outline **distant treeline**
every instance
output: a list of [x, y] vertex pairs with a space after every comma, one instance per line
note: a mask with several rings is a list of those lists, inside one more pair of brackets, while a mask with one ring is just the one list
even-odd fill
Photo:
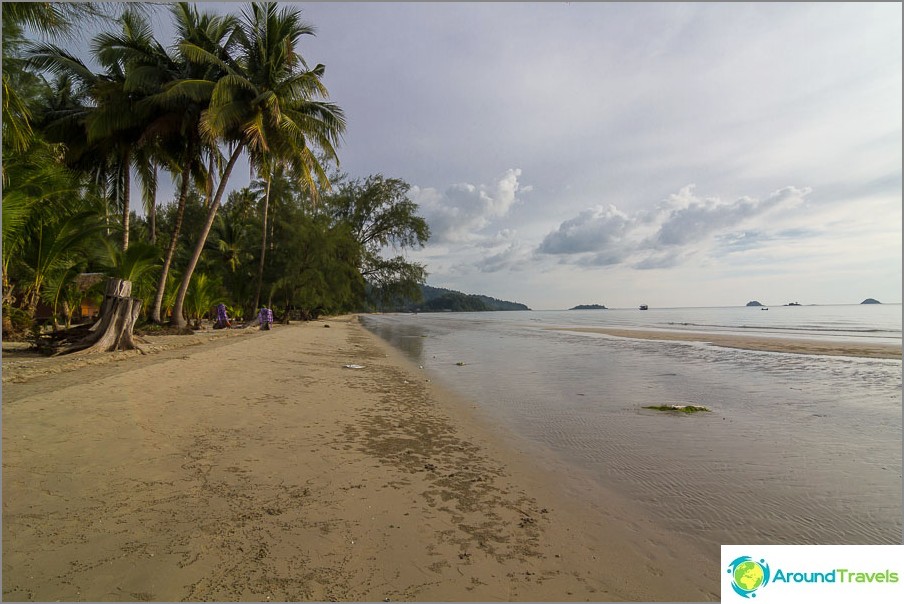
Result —
[[410, 298], [398, 299], [384, 305], [379, 309], [385, 312], [442, 312], [446, 311], [459, 312], [500, 311], [530, 310], [525, 304], [501, 300], [489, 296], [473, 294], [466, 294], [458, 291], [421, 285], [421, 300], [419, 301]]

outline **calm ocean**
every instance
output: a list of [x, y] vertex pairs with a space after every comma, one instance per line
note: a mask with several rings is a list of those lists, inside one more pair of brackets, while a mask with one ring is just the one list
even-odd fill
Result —
[[[753, 308], [688, 308], [676, 309], [362, 315], [363, 325], [401, 350], [435, 380], [471, 400], [483, 417], [500, 426], [540, 455], [551, 455], [599, 485], [628, 499], [663, 530], [693, 543], [718, 560], [720, 544], [848, 544], [901, 543], [902, 535], [902, 361], [747, 351], [693, 343], [622, 339], [596, 334], [551, 330], [547, 327], [627, 327], [901, 344], [901, 305], [848, 305]], [[714, 412], [685, 415], [646, 410], [643, 406], [673, 403], [705, 405]]]

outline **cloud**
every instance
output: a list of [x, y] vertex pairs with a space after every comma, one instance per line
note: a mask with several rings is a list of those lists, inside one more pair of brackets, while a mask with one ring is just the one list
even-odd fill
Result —
[[539, 252], [549, 254], [573, 254], [585, 252], [598, 252], [623, 248], [625, 235], [631, 228], [633, 219], [612, 205], [605, 207], [599, 206], [583, 211], [576, 217], [565, 221], [554, 231], [546, 236], [538, 248]]
[[449, 187], [443, 193], [433, 188], [412, 187], [410, 196], [420, 207], [421, 212], [430, 226], [432, 235], [431, 240], [440, 243], [472, 241], [479, 238], [479, 232], [495, 220], [504, 217], [518, 200], [518, 191], [529, 191], [531, 187], [522, 187], [518, 180], [522, 171], [516, 168], [508, 170], [493, 183], [477, 185], [465, 183], [455, 184]]
[[769, 210], [780, 206], [787, 207], [797, 205], [811, 190], [787, 187], [773, 193], [762, 200], [746, 197], [739, 198], [733, 202], [724, 203], [717, 198], [702, 199], [695, 196], [693, 191], [694, 185], [687, 185], [677, 194], [672, 195], [659, 207], [662, 221], [658, 231], [646, 245], [655, 248], [684, 246], [701, 240], [726, 229], [735, 227], [748, 219], [765, 214]]
[[515, 241], [500, 251], [477, 261], [475, 265], [480, 272], [487, 273], [491, 273], [503, 271], [519, 271], [526, 270], [535, 266], [534, 259], [534, 250], [529, 246], [519, 241]]
[[789, 209], [801, 204], [810, 188], [785, 187], [761, 199], [744, 196], [728, 203], [714, 197], [702, 198], [695, 194], [693, 185], [688, 185], [666, 199], [651, 211], [639, 211], [629, 215], [612, 205], [605, 207], [599, 205], [563, 222], [545, 237], [537, 248], [539, 254], [559, 256], [562, 263], [590, 266], [604, 266], [628, 264], [638, 269], [669, 268], [682, 263], [699, 251], [746, 239], [745, 245], [751, 247], [769, 238], [759, 231], [739, 231], [744, 225], [762, 221], [776, 209]]

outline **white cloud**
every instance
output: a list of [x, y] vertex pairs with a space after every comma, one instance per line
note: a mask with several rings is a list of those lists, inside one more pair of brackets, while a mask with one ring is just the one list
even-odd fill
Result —
[[564, 221], [557, 230], [547, 235], [537, 250], [547, 254], [572, 254], [586, 252], [597, 252], [621, 250], [627, 252], [629, 247], [625, 239], [626, 234], [631, 230], [634, 219], [619, 210], [613, 205], [605, 207], [599, 205], [582, 212], [574, 218]]
[[716, 233], [735, 228], [752, 218], [762, 216], [771, 210], [778, 207], [790, 208], [800, 203], [811, 190], [787, 187], [775, 192], [761, 200], [744, 196], [732, 202], [723, 202], [717, 198], [699, 198], [694, 194], [693, 185], [689, 185], [663, 203], [658, 210], [662, 221], [656, 234], [646, 242], [645, 247], [659, 248], [688, 245], [701, 242]]
[[629, 263], [638, 269], [665, 268], [678, 265], [698, 251], [711, 248], [749, 223], [762, 222], [774, 210], [795, 208], [810, 192], [809, 188], [786, 187], [760, 199], [745, 196], [726, 203], [717, 197], [701, 198], [695, 194], [693, 185], [688, 185], [675, 194], [671, 195], [651, 212], [641, 211], [630, 214], [620, 211], [613, 205], [596, 207], [583, 211], [573, 218], [562, 222], [558, 228], [547, 234], [537, 249], [538, 253], [560, 256], [563, 262], [587, 266], [604, 266]]
[[521, 187], [518, 181], [522, 171], [516, 168], [508, 170], [493, 183], [477, 185], [466, 183], [454, 184], [441, 193], [436, 189], [413, 186], [409, 195], [420, 207], [421, 212], [430, 226], [432, 235], [431, 240], [440, 243], [473, 241], [480, 238], [479, 232], [485, 228], [492, 222], [507, 215], [512, 206], [518, 201], [517, 194], [520, 190], [526, 191], [531, 189]]

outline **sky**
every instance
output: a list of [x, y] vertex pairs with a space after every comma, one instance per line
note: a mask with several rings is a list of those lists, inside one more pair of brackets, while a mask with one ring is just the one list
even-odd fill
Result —
[[[520, 302], [534, 309], [561, 309], [591, 303], [620, 307], [736, 306], [755, 299], [767, 305], [858, 303], [868, 297], [899, 304], [902, 296], [902, 5], [898, 3], [314, 3], [296, 4], [318, 33], [304, 38], [298, 49], [310, 64], [323, 63], [330, 98], [344, 109], [349, 125], [339, 151], [342, 170], [354, 178], [378, 174], [405, 180], [433, 234], [425, 247], [404, 254], [428, 267], [428, 284]], [[239, 12], [240, 3], [198, 3], [218, 12]], [[166, 12], [156, 15], [161, 41], [171, 36]], [[237, 169], [230, 188], [246, 186], [250, 177], [248, 169]]]

